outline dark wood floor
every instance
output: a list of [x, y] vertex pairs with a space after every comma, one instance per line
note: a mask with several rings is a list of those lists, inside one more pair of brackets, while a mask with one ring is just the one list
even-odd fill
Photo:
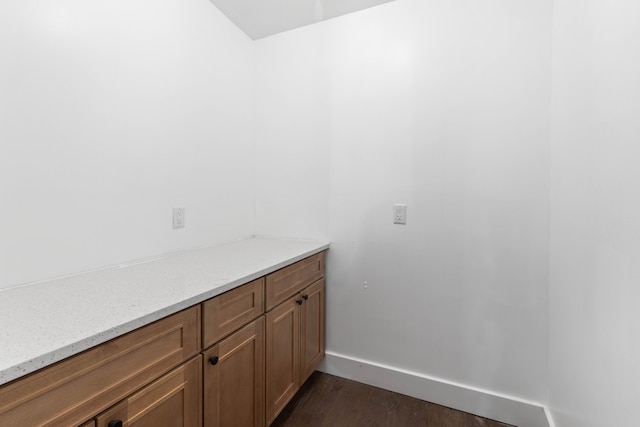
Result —
[[274, 422], [271, 427], [418, 427], [422, 426], [435, 427], [509, 427], [504, 424], [385, 390], [322, 373], [315, 372]]

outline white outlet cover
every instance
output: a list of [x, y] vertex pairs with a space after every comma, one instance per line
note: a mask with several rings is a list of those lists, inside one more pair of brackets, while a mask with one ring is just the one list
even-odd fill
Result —
[[174, 229], [183, 228], [185, 227], [185, 208], [174, 208], [173, 211], [173, 227]]
[[407, 211], [407, 205], [405, 204], [394, 204], [393, 207], [393, 220], [394, 224], [406, 225]]

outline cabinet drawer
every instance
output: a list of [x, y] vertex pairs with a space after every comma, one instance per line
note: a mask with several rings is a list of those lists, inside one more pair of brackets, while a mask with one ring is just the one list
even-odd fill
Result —
[[134, 331], [0, 388], [0, 426], [76, 426], [128, 396], [133, 392], [200, 351], [200, 306], [195, 306]]
[[270, 274], [266, 278], [266, 311], [270, 310], [283, 301], [300, 291], [307, 286], [321, 278], [324, 277], [324, 252], [322, 252], [297, 262], [289, 266]]
[[200, 427], [202, 423], [201, 410], [202, 406], [202, 377], [201, 373], [202, 357], [198, 356], [187, 363], [177, 368], [96, 417], [96, 427], [108, 427], [112, 421], [122, 421], [124, 426], [143, 426]]
[[226, 336], [263, 314], [264, 310], [264, 278], [259, 279], [222, 294], [203, 303], [203, 346], [208, 347], [214, 344]]

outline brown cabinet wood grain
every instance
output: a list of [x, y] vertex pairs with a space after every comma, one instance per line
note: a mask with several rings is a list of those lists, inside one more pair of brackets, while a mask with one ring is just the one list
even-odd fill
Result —
[[108, 427], [111, 421], [121, 421], [124, 427], [156, 427], [160, 426], [183, 427], [202, 427], [202, 398], [202, 379], [201, 375], [202, 359], [200, 355], [180, 366], [96, 417], [96, 427]]
[[[179, 427], [252, 427], [268, 426], [286, 405], [324, 357], [325, 313], [324, 253], [319, 253], [197, 305], [148, 325], [0, 387], [0, 426], [107, 427], [111, 421], [121, 420], [124, 427], [174, 426]], [[210, 347], [201, 354], [202, 347]]]
[[57, 426], [66, 427], [79, 425], [180, 364], [200, 351], [200, 307], [196, 306], [160, 320], [16, 381], [0, 387], [0, 426]]
[[325, 356], [325, 281], [322, 279], [310, 286], [302, 292], [302, 297], [304, 302], [301, 306], [301, 325], [300, 329], [301, 335], [301, 348], [300, 352], [301, 364], [301, 384], [305, 382], [314, 371]]
[[265, 310], [268, 311], [272, 309], [277, 305], [299, 292], [307, 286], [324, 276], [324, 265], [325, 263], [324, 252], [311, 256], [266, 276], [266, 301]]
[[213, 298], [203, 303], [203, 347], [209, 347], [231, 333], [264, 313], [264, 285], [265, 279], [263, 277], [220, 295]]
[[324, 339], [325, 331], [325, 313], [324, 279], [320, 279], [266, 314], [266, 409], [267, 425], [271, 424], [323, 359], [325, 354], [325, 343]]
[[299, 306], [300, 296], [296, 295], [275, 308], [265, 315], [266, 321], [266, 408], [267, 426], [272, 422], [295, 394], [299, 387], [300, 381], [300, 311]]
[[265, 422], [264, 411], [264, 340], [265, 318], [261, 317], [231, 335], [208, 350], [204, 352], [204, 427], [263, 427]]

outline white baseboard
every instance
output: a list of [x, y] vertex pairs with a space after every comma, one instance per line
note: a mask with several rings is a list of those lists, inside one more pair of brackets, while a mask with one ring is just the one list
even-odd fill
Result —
[[423, 400], [520, 427], [552, 427], [552, 423], [548, 417], [548, 411], [540, 404], [463, 385], [405, 370], [392, 367], [327, 351], [325, 360], [318, 369], [323, 372], [396, 392]]

